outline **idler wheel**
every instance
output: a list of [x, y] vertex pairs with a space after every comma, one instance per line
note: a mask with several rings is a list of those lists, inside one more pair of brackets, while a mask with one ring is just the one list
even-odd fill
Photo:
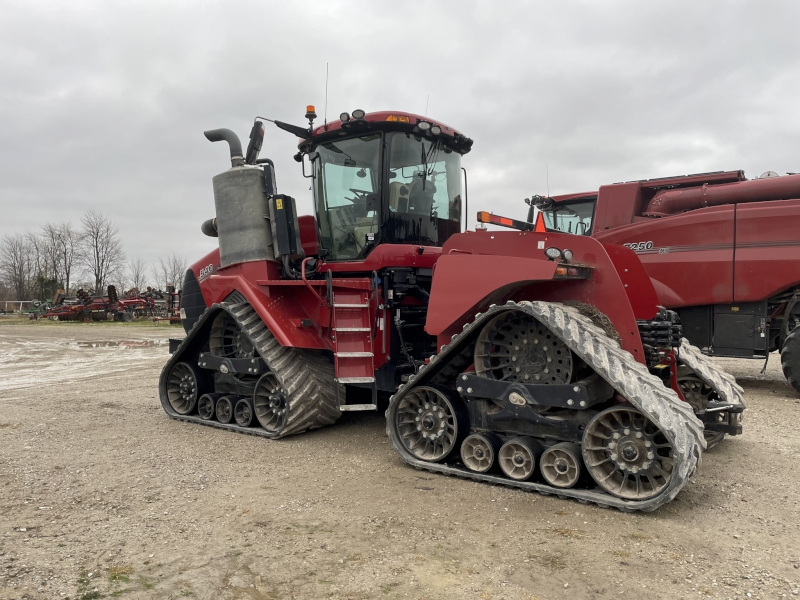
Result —
[[554, 487], [561, 488], [571, 488], [577, 483], [581, 472], [581, 465], [580, 450], [577, 445], [565, 442], [557, 444], [544, 451], [540, 459], [540, 470], [545, 481]]
[[565, 384], [571, 382], [573, 370], [573, 356], [571, 351], [562, 340], [546, 327], [528, 314], [516, 311], [502, 313], [487, 323], [481, 331], [475, 347], [474, 355], [475, 371], [477, 375], [503, 381], [531, 384]]
[[233, 418], [234, 401], [235, 397], [225, 396], [221, 396], [217, 401], [215, 410], [217, 419], [220, 423], [227, 424], [231, 422]]
[[460, 399], [445, 388], [429, 386], [420, 386], [409, 393], [400, 401], [393, 415], [395, 426], [400, 440], [407, 450], [418, 459], [433, 462], [440, 461], [448, 457], [468, 429], [468, 421], [466, 410]]
[[495, 434], [488, 432], [473, 434], [467, 437], [462, 444], [460, 452], [462, 461], [467, 468], [475, 472], [484, 473], [490, 470], [494, 463], [498, 451], [502, 444], [501, 439]]
[[537, 459], [541, 454], [541, 447], [534, 439], [519, 437], [506, 442], [500, 449], [498, 456], [500, 467], [504, 474], [511, 479], [520, 481], [529, 479], [534, 472], [536, 465]]
[[209, 393], [201, 396], [198, 401], [198, 413], [202, 420], [210, 420], [214, 418], [216, 407], [216, 401], [224, 394], [218, 393]]
[[598, 485], [612, 495], [626, 499], [644, 500], [657, 496], [668, 486], [673, 473], [673, 449], [671, 443], [655, 424], [634, 408], [622, 406], [610, 408], [597, 414], [587, 426], [584, 434], [582, 453], [587, 470]]
[[253, 414], [252, 401], [247, 398], [242, 398], [235, 403], [234, 410], [234, 418], [237, 424], [241, 427], [249, 427], [253, 420]]
[[279, 433], [285, 426], [288, 409], [287, 398], [276, 377], [273, 373], [265, 373], [258, 381], [254, 390], [253, 399], [253, 409], [255, 416], [262, 428], [271, 433]]
[[172, 409], [177, 413], [181, 415], [186, 415], [191, 413], [195, 409], [199, 394], [200, 381], [197, 368], [190, 364], [185, 362], [179, 362], [174, 365], [170, 371], [167, 382], [167, 396]]

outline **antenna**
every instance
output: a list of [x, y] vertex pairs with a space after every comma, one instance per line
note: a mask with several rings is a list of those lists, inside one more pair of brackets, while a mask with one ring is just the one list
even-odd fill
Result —
[[549, 190], [549, 168], [547, 164], [546, 165], [546, 179], [547, 191], [547, 195], [548, 199], [550, 197]]
[[428, 93], [426, 100], [426, 105], [425, 112], [424, 116], [427, 116], [428, 105], [429, 101], [429, 95]]
[[324, 127], [327, 132], [327, 109], [328, 93], [329, 63], [326, 62], [326, 72], [325, 95], [324, 118]]

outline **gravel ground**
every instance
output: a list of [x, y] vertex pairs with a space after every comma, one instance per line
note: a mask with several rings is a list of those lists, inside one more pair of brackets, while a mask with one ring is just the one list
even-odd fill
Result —
[[157, 378], [167, 357], [166, 338], [183, 332], [178, 328], [111, 324], [0, 324], [0, 598], [179, 598], [443, 598], [518, 599], [643, 597], [792, 598], [800, 594], [800, 434], [800, 399], [782, 378], [776, 355], [763, 376], [760, 361], [719, 360], [745, 388], [748, 404], [744, 434], [707, 453], [701, 469], [673, 502], [653, 514], [627, 514], [533, 494], [422, 473], [405, 466], [388, 445], [381, 414], [348, 413], [333, 427], [275, 442], [167, 419], [157, 398]]

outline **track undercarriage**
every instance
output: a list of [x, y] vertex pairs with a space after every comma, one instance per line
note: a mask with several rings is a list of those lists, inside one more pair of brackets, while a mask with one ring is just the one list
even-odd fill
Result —
[[410, 381], [393, 396], [387, 414], [387, 432], [398, 454], [416, 468], [629, 510], [651, 511], [674, 497], [697, 467], [705, 444], [702, 424], [688, 405], [576, 308], [545, 302], [524, 302], [492, 307], [468, 325]]

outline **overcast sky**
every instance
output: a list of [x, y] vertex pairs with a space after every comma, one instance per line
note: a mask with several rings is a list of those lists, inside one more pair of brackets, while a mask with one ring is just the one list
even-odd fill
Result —
[[[216, 244], [199, 232], [200, 222], [214, 215], [211, 177], [229, 167], [225, 147], [205, 141], [202, 130], [227, 126], [246, 139], [255, 114], [304, 125], [305, 105], [314, 103], [321, 118], [324, 107], [326, 62], [330, 64], [327, 118], [358, 108], [424, 113], [428, 97], [428, 115], [461, 130], [476, 141], [463, 163], [469, 174], [470, 214], [481, 208], [519, 218], [525, 215], [523, 197], [547, 191], [546, 168], [551, 194], [589, 190], [617, 181], [742, 168], [751, 179], [766, 170], [799, 172], [800, 3], [794, 2], [483, 2], [333, 2], [196, 2], [45, 2], [0, 1], [0, 235], [34, 229], [49, 220], [78, 222], [84, 210], [93, 206], [110, 216], [120, 227], [127, 254], [151, 262], [176, 250], [194, 262]], [[296, 197], [302, 212], [311, 212], [311, 193], [293, 157], [297, 138], [269, 127], [261, 155], [275, 160], [279, 191]]]

